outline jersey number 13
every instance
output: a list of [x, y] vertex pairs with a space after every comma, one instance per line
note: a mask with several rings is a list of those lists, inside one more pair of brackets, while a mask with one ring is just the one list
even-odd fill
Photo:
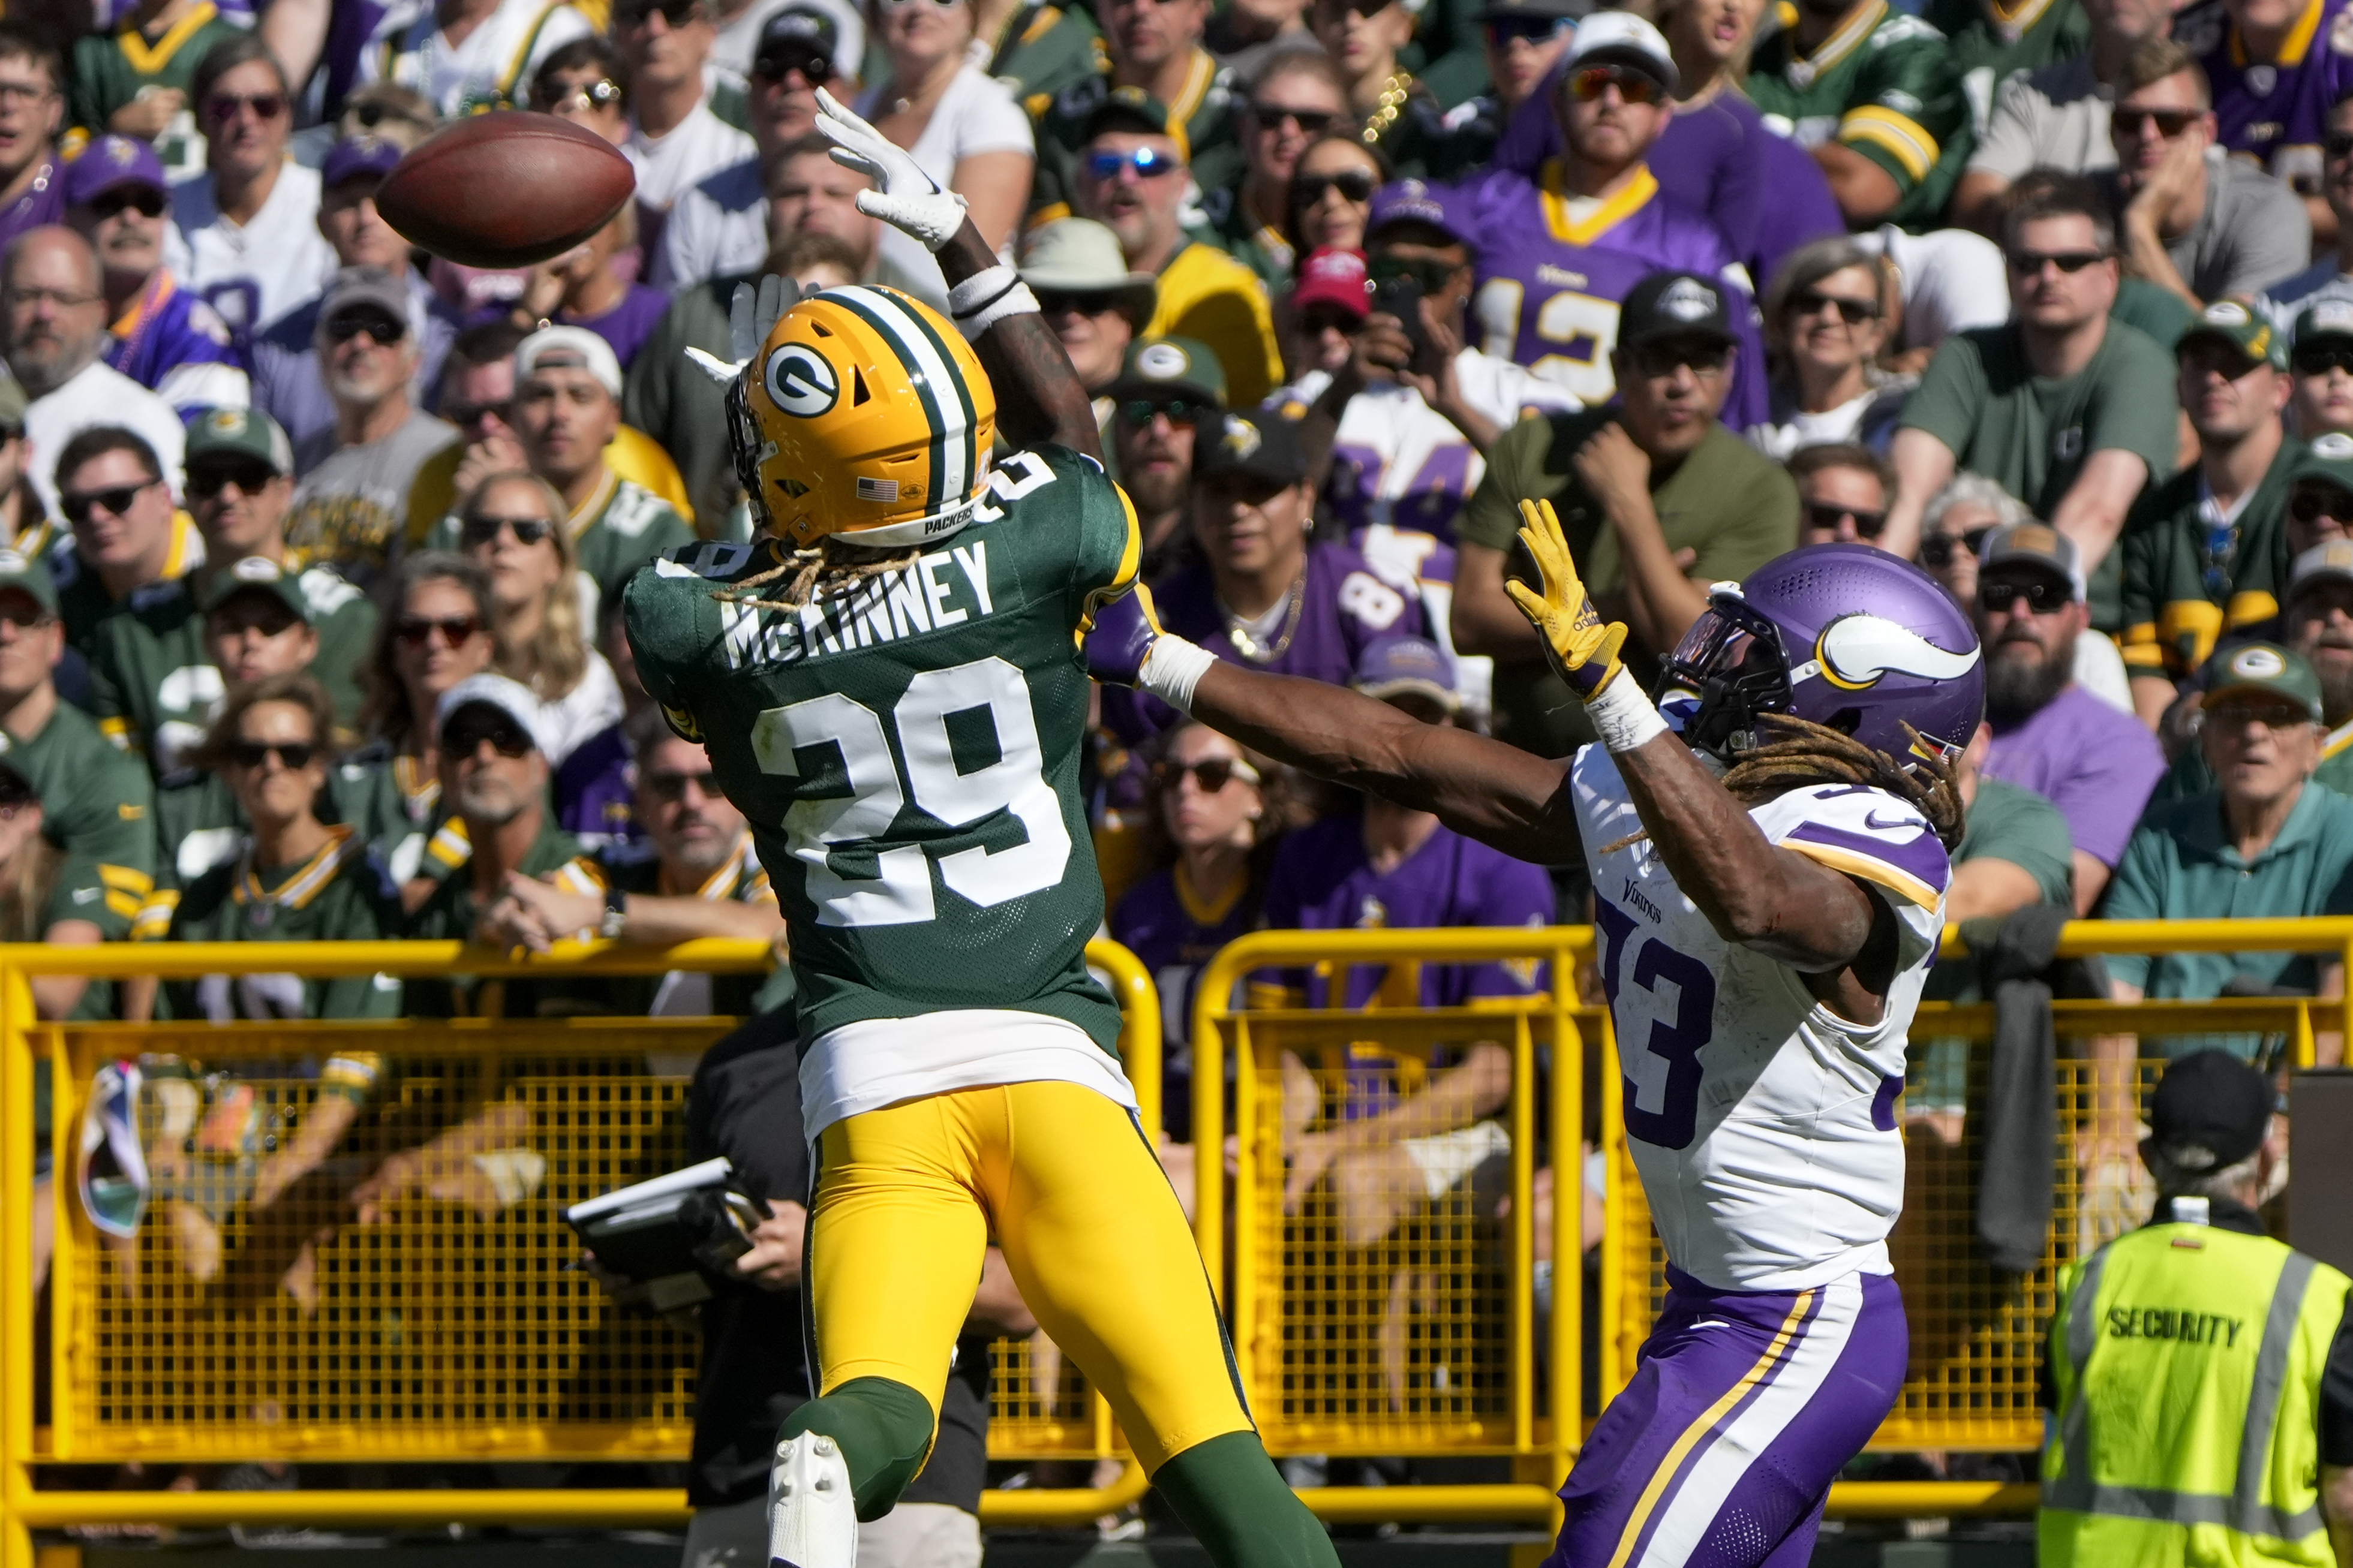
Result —
[[[1593, 905], [1601, 945], [1601, 973], [1606, 994], [1614, 1013], [1629, 948], [1639, 945], [1631, 964], [1631, 983], [1655, 994], [1662, 985], [1674, 986], [1676, 998], [1673, 1020], [1653, 1019], [1647, 1043], [1636, 1047], [1620, 1037], [1622, 1115], [1629, 1135], [1656, 1147], [1677, 1151], [1688, 1147], [1695, 1136], [1699, 1091], [1704, 1072], [1698, 1055], [1712, 1037], [1715, 991], [1714, 976], [1704, 963], [1652, 936], [1639, 933], [1634, 918], [1597, 895]], [[1637, 1068], [1635, 1052], [1649, 1058]], [[1643, 1100], [1651, 1100], [1656, 1109], [1644, 1109]]]
[[[799, 778], [798, 751], [839, 748], [849, 793], [797, 799], [784, 815], [791, 854], [807, 867], [805, 888], [821, 926], [860, 927], [921, 923], [936, 918], [933, 860], [945, 887], [978, 906], [990, 907], [1059, 885], [1071, 853], [1071, 842], [1058, 797], [1044, 775], [1042, 751], [1028, 686], [1019, 669], [999, 657], [917, 673], [887, 718], [839, 691], [763, 711], [751, 737], [755, 756], [766, 773]], [[917, 844], [881, 844], [909, 803], [950, 828], [968, 828], [1003, 810], [1022, 825], [1028, 842], [993, 850], [981, 844], [940, 854]], [[985, 710], [995, 731], [997, 761], [961, 772], [951, 742], [951, 720]], [[839, 868], [845, 853], [873, 859], [871, 875], [845, 876]]]

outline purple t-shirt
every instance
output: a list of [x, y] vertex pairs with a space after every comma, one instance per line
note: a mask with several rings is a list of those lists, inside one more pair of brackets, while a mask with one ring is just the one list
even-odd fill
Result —
[[2036, 791], [2055, 804], [2067, 821], [2073, 845], [2113, 868], [2116, 865], [2148, 798], [2168, 767], [2156, 737], [2136, 718], [2109, 705], [2073, 684], [2024, 721], [2005, 726], [1998, 721], [1981, 774]]
[[152, 391], [159, 389], [166, 374], [182, 364], [223, 363], [243, 371], [246, 360], [232, 342], [230, 331], [216, 312], [198, 297], [177, 287], [167, 269], [158, 268], [127, 318], [121, 334], [111, 334], [101, 356], [109, 366]]
[[565, 324], [582, 326], [604, 338], [611, 346], [624, 371], [629, 366], [637, 353], [654, 331], [671, 302], [669, 294], [640, 284], [632, 284], [621, 301], [611, 310], [596, 316], [575, 316], [565, 312], [558, 318]]
[[642, 837], [634, 816], [634, 779], [629, 751], [620, 725], [616, 723], [582, 742], [555, 771], [551, 783], [559, 826], [593, 848], [635, 842]]
[[1125, 892], [1108, 922], [1112, 938], [1134, 952], [1153, 978], [1163, 1018], [1163, 1125], [1179, 1142], [1188, 1138], [1191, 1025], [1193, 983], [1199, 971], [1223, 946], [1258, 926], [1262, 891], [1245, 878], [1222, 906], [1196, 906], [1178, 888], [1174, 868], [1157, 871]]
[[[1760, 205], [1751, 276], [1759, 290], [1767, 287], [1784, 258], [1797, 248], [1814, 240], [1846, 233], [1845, 220], [1823, 173], [1812, 153], [1801, 144], [1761, 129], [1763, 178], [1773, 197]], [[1744, 98], [1734, 100], [1752, 118], [1758, 112]]]
[[0, 249], [34, 227], [63, 224], [65, 209], [63, 184], [64, 169], [62, 160], [52, 159], [35, 178], [35, 184], [15, 202], [0, 211]]
[[2326, 122], [2333, 103], [2353, 89], [2353, 12], [2346, 0], [2316, 0], [2319, 12], [2315, 26], [2293, 28], [2282, 61], [2269, 64], [2252, 63], [2221, 4], [2215, 3], [2185, 9], [2172, 29], [2174, 41], [2198, 55], [2210, 81], [2220, 143], [2228, 153], [2248, 159], [2307, 196], [2321, 194]]

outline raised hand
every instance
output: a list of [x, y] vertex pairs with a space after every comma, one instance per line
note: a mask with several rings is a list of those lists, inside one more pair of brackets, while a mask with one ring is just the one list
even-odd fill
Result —
[[1519, 505], [1525, 524], [1517, 535], [1535, 561], [1544, 584], [1541, 595], [1517, 581], [1506, 579], [1505, 589], [1539, 633], [1554, 668], [1583, 700], [1591, 702], [1624, 667], [1620, 652], [1628, 633], [1623, 623], [1603, 622], [1582, 583], [1550, 500], [1522, 500]]
[[895, 146], [867, 122], [820, 87], [817, 128], [836, 144], [830, 153], [837, 163], [873, 178], [877, 190], [860, 193], [856, 199], [859, 209], [914, 237], [930, 251], [938, 252], [965, 223], [966, 198], [944, 189], [904, 151]]

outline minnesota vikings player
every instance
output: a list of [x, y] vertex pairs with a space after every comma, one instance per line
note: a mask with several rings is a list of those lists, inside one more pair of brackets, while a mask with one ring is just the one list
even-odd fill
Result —
[[1970, 622], [1924, 573], [1867, 545], [1823, 545], [1777, 557], [1741, 585], [1722, 584], [1667, 665], [1662, 689], [1680, 733], [1635, 684], [1619, 658], [1627, 629], [1594, 611], [1548, 505], [1523, 503], [1544, 591], [1509, 584], [1603, 739], [1567, 763], [1544, 760], [1464, 731], [1423, 725], [1345, 690], [1244, 670], [1158, 632], [1141, 593], [1104, 612], [1086, 646], [1097, 678], [1135, 683], [1261, 752], [1440, 816], [1451, 827], [1526, 859], [1556, 862], [1581, 849], [1593, 880], [1600, 967], [1620, 1047], [1624, 1124], [1669, 1262], [1667, 1301], [1630, 1384], [1606, 1409], [1565, 1486], [1566, 1521], [1548, 1568], [1795, 1568], [1808, 1561], [1830, 1483], [1891, 1409], [1906, 1363], [1906, 1329], [1884, 1242], [1902, 1201], [1903, 1152], [1895, 1117], [1909, 1026], [1936, 946], [1962, 815], [1950, 766], [1982, 714], [1983, 668]]

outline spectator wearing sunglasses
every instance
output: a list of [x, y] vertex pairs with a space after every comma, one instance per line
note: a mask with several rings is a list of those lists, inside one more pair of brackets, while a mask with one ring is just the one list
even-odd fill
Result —
[[1203, 210], [1220, 246], [1258, 274], [1271, 290], [1289, 280], [1298, 258], [1291, 206], [1292, 182], [1303, 152], [1346, 117], [1345, 80], [1328, 57], [1317, 47], [1275, 54], [1249, 89], [1237, 122], [1245, 167], [1240, 181], [1204, 194]]
[[2045, 795], [2067, 819], [2073, 847], [2075, 912], [2088, 913], [2105, 888], [2143, 805], [2166, 769], [2164, 755], [2149, 728], [2092, 694], [2076, 678], [2077, 642], [2088, 629], [2084, 581], [2073, 542], [2048, 524], [2033, 521], [1994, 531], [1981, 547], [1974, 616], [1987, 660], [1987, 718], [1994, 733], [1981, 772]]
[[[1450, 110], [1444, 118], [1445, 139], [1427, 159], [1431, 176], [1452, 181], [1493, 162], [1499, 142], [1524, 104], [1543, 97], [1548, 82], [1559, 67], [1574, 33], [1577, 12], [1588, 9], [1580, 0], [1491, 0], [1475, 16], [1483, 56], [1486, 89]], [[1556, 130], [1546, 155], [1557, 151]]]
[[195, 74], [190, 91], [206, 140], [206, 173], [174, 186], [174, 223], [180, 240], [164, 257], [177, 279], [211, 304], [242, 342], [319, 295], [335, 270], [338, 261], [317, 225], [322, 188], [320, 174], [290, 160], [294, 100], [283, 69], [260, 38], [242, 33], [212, 47]]
[[65, 115], [65, 61], [47, 30], [22, 19], [0, 18], [0, 248], [33, 228], [60, 223], [64, 214], [63, 163], [55, 143]]
[[20, 541], [20, 545], [44, 562], [58, 584], [58, 605], [68, 645], [85, 659], [93, 657], [102, 623], [159, 595], [162, 585], [184, 575], [203, 560], [204, 547], [193, 526], [175, 515], [172, 490], [152, 447], [139, 434], [121, 426], [100, 425], [78, 431], [58, 457], [59, 513], [67, 528], [65, 539]]
[[624, 148], [631, 136], [629, 101], [621, 54], [606, 37], [592, 35], [568, 42], [549, 55], [533, 77], [530, 90], [530, 107], [536, 111], [553, 114], [589, 131], [618, 148]]
[[1138, 579], [1150, 584], [1198, 559], [1190, 523], [1197, 442], [1204, 424], [1213, 430], [1227, 406], [1225, 374], [1216, 356], [1203, 344], [1188, 339], [1145, 338], [1134, 342], [1126, 352], [1119, 375], [1103, 392], [1113, 409], [1108, 424], [1107, 461], [1136, 510], [1144, 541]]
[[[1992, 479], [1966, 470], [1957, 474], [1933, 498], [1924, 514], [1922, 543], [1917, 562], [1964, 607], [1975, 603], [1978, 581], [1978, 553], [1987, 537], [1997, 528], [2034, 521], [2031, 512]], [[2129, 704], [2128, 690], [2122, 700]]]
[[[1221, 363], [1236, 405], [1253, 405], [1280, 382], [1281, 365], [1265, 286], [1251, 270], [1207, 242], [1192, 239], [1183, 226], [1187, 152], [1175, 116], [1138, 89], [1117, 88], [1089, 118], [1076, 174], [1077, 214], [1102, 223], [1119, 237], [1129, 271], [1155, 276], [1158, 289], [1155, 314], [1145, 330], [1147, 336], [1184, 336], [1207, 343]], [[1168, 11], [1188, 4], [1188, 0], [1171, 0]], [[1157, 0], [1132, 0], [1148, 8]]]
[[1843, 444], [1820, 444], [1801, 448], [1785, 465], [1797, 488], [1799, 505], [1799, 542], [1801, 546], [1839, 542], [1874, 542], [1883, 528], [1887, 499], [1893, 489], [1893, 473], [1883, 459], [1863, 447]]
[[1027, 222], [1033, 226], [1064, 215], [1066, 206], [1094, 216], [1083, 207], [1079, 162], [1098, 132], [1097, 116], [1108, 104], [1147, 100], [1159, 110], [1154, 131], [1179, 142], [1179, 163], [1192, 165], [1193, 181], [1179, 180], [1181, 195], [1198, 201], [1199, 192], [1223, 188], [1240, 174], [1244, 161], [1236, 142], [1239, 82], [1201, 45], [1211, 0], [1103, 0], [1097, 15], [1103, 28], [1103, 48], [1094, 70], [1050, 97], [1036, 93], [1023, 102], [1037, 126], [1039, 164]]
[[205, 407], [245, 408], [251, 400], [250, 379], [226, 324], [207, 304], [179, 286], [164, 262], [169, 198], [164, 167], [144, 142], [110, 132], [93, 141], [66, 170], [67, 223], [90, 244], [100, 263], [110, 331], [104, 363], [159, 396], [184, 416]]
[[728, 118], [724, 105], [749, 100], [756, 58], [776, 16], [793, 9], [827, 23], [829, 44], [827, 65], [832, 76], [853, 81], [865, 60], [867, 43], [859, 7], [848, 0], [712, 0], [715, 31], [712, 58], [712, 71], [720, 86], [713, 101], [724, 120]]
[[2295, 388], [2292, 403], [2294, 429], [2306, 441], [2331, 433], [2353, 435], [2353, 296], [2322, 298], [2296, 315], [2289, 362]]
[[[0, 257], [0, 355], [30, 399], [24, 415], [32, 482], [48, 515], [58, 516], [58, 465], [68, 445], [84, 430], [99, 426], [130, 429], [143, 442], [168, 492], [178, 491], [185, 439], [181, 420], [163, 399], [108, 365], [102, 357], [109, 344], [102, 273], [89, 244], [68, 228], [47, 227], [21, 236]], [[37, 554], [49, 542], [27, 542], [19, 537], [20, 545]]]
[[1746, 297], [1696, 272], [1659, 272], [1627, 295], [1612, 358], [1620, 401], [1612, 407], [1535, 415], [1511, 426], [1487, 453], [1485, 473], [1454, 524], [1459, 544], [1451, 624], [1459, 651], [1493, 658], [1493, 718], [1498, 737], [1544, 757], [1564, 757], [1594, 736], [1503, 585], [1521, 523], [1520, 501], [1549, 498], [1558, 512], [1584, 580], [1605, 615], [1630, 621], [1629, 662], [1645, 679], [1703, 611], [1707, 584], [1742, 578], [1798, 542], [1798, 498], [1788, 474], [1728, 429], [1720, 416], [1740, 353], [1736, 313], [1746, 314]]
[[358, 58], [360, 81], [391, 80], [422, 90], [445, 120], [524, 105], [527, 87], [549, 55], [567, 43], [596, 31], [586, 16], [572, 5], [538, 0], [412, 0], [385, 8]]
[[2348, 96], [2329, 108], [2320, 153], [2319, 194], [2327, 205], [2332, 228], [2315, 228], [2324, 238], [2309, 266], [2264, 285], [2262, 302], [2267, 313], [2282, 326], [2291, 325], [2301, 311], [2327, 300], [2353, 302], [2353, 96]]
[[2133, 275], [2174, 294], [2195, 310], [2226, 296], [2247, 295], [2304, 267], [2312, 254], [2311, 225], [2303, 203], [2290, 187], [2244, 160], [2207, 157], [2214, 140], [2214, 122], [2205, 73], [2187, 49], [2168, 39], [2152, 38], [2137, 46], [2128, 58], [2109, 121], [2118, 165], [2090, 176], [2110, 204]]
[[398, 541], [411, 488], [422, 463], [450, 442], [455, 427], [417, 407], [412, 392], [420, 352], [408, 321], [413, 298], [408, 279], [380, 268], [354, 267], [339, 270], [321, 306], [314, 339], [322, 380], [335, 406], [335, 424], [295, 445], [298, 483], [287, 531], [290, 546], [306, 560], [331, 562], [364, 587], [383, 570]]
[[659, 244], [650, 249], [652, 285], [674, 291], [714, 279], [751, 273], [772, 247], [770, 187], [785, 159], [815, 136], [816, 90], [829, 84], [846, 89], [848, 79], [837, 79], [835, 62], [840, 34], [833, 16], [815, 4], [803, 3], [770, 11], [760, 31], [757, 54], [751, 63], [745, 104], [754, 145], [753, 154], [715, 172], [677, 195]]
[[1414, 38], [1418, 15], [1401, 0], [1313, 0], [1310, 26], [1345, 80], [1351, 117], [1361, 123], [1360, 145], [1378, 149], [1393, 172], [1413, 175], [1428, 172], [1430, 156], [1448, 140], [1441, 111], [1430, 90], [1400, 65], [1399, 57]]
[[1917, 552], [1921, 508], [1961, 468], [1986, 474], [2072, 540], [2095, 588], [2093, 625], [2121, 628], [2121, 558], [2111, 560], [2127, 510], [2150, 481], [2174, 470], [2179, 436], [2175, 370], [2163, 348], [2138, 330], [2109, 318], [2119, 279], [2113, 223], [2095, 189], [2078, 176], [2053, 176], [2021, 197], [2005, 218], [2003, 245], [2016, 315], [2009, 325], [1958, 332], [1940, 344], [1903, 413], [1891, 449], [1900, 484], [1882, 546], [1907, 557]]
[[2199, 442], [2199, 460], [2146, 495], [2129, 517], [2123, 540], [2124, 645], [2136, 710], [2153, 730], [2175, 699], [2176, 686], [2208, 660], [2221, 637], [2272, 623], [2284, 592], [2290, 557], [2284, 526], [2291, 483], [2303, 447], [2285, 432], [2282, 413], [2292, 393], [2285, 335], [2251, 306], [2232, 299], [2209, 305], [2177, 346], [2179, 401]]
[[1372, 196], [1388, 179], [1391, 166], [1383, 153], [1365, 144], [1354, 132], [1344, 128], [1327, 131], [1311, 141], [1293, 168], [1286, 208], [1285, 235], [1294, 255], [1303, 258], [1320, 250], [1362, 254]]
[[191, 426], [187, 504], [204, 542], [205, 567], [140, 596], [132, 613], [110, 618], [100, 626], [91, 658], [91, 710], [111, 738], [145, 757], [159, 778], [168, 778], [185, 764], [187, 753], [202, 739], [215, 705], [237, 678], [234, 659], [222, 659], [208, 643], [206, 614], [224, 584], [263, 584], [300, 600], [297, 619], [316, 629], [315, 645], [299, 663], [328, 690], [339, 724], [352, 726], [360, 708], [359, 667], [375, 633], [376, 611], [363, 594], [324, 563], [302, 569], [288, 552], [283, 533], [293, 489], [290, 448], [284, 434], [265, 416], [245, 410], [219, 410], [202, 416]]
[[391, 142], [406, 151], [439, 128], [439, 121], [428, 100], [417, 90], [396, 83], [379, 82], [354, 89], [343, 99], [343, 109], [332, 127], [331, 141], [377, 139]]
[[1108, 451], [1114, 447], [1108, 431], [1117, 405], [1107, 390], [1119, 375], [1135, 335], [1154, 314], [1158, 286], [1151, 276], [1128, 270], [1116, 236], [1102, 225], [1082, 218], [1066, 218], [1034, 228], [1023, 240], [1018, 274], [1038, 297], [1042, 316], [1061, 343], [1081, 383], [1093, 399], [1098, 426]]
[[1767, 342], [1774, 362], [1769, 420], [1747, 431], [1750, 441], [1767, 456], [1785, 461], [1803, 447], [1824, 443], [1855, 443], [1883, 452], [1893, 438], [1896, 419], [1918, 378], [1887, 374], [1878, 359], [1890, 340], [1884, 310], [1891, 294], [1879, 259], [1841, 237], [1814, 241], [1792, 253], [1766, 291], [1763, 307]]
[[181, 178], [195, 174], [203, 165], [205, 139], [195, 122], [189, 89], [196, 69], [213, 47], [240, 36], [244, 29], [199, 0], [136, 0], [111, 35], [85, 35], [75, 42], [68, 98], [69, 122], [95, 137], [109, 132], [153, 144], [164, 166]]
[[1779, 29], [1756, 48], [1746, 87], [1759, 110], [1789, 123], [1794, 139], [1811, 150], [1851, 229], [1889, 222], [1912, 230], [1935, 227], [1966, 164], [1971, 144], [1971, 114], [1958, 64], [1945, 37], [1923, 20], [1877, 0], [1801, 0], [1794, 25]]
[[[375, 202], [376, 192], [404, 151], [397, 142], [371, 136], [339, 141], [327, 151], [321, 171], [322, 187], [317, 229], [332, 250], [339, 268], [375, 268], [405, 280], [408, 298], [406, 319], [419, 352], [410, 390], [413, 402], [435, 384], [461, 323], [459, 310], [443, 300], [412, 266], [412, 247], [385, 221]], [[257, 403], [282, 426], [298, 447], [335, 425], [335, 404], [321, 374], [317, 338], [324, 295], [291, 311], [249, 343]]]
[[[483, 940], [504, 946], [506, 929], [487, 919], [508, 895], [511, 878], [538, 879], [607, 905], [604, 869], [556, 825], [545, 804], [550, 767], [542, 742], [542, 705], [529, 689], [500, 674], [472, 676], [443, 694], [436, 717], [442, 797], [452, 814], [448, 826], [467, 847], [463, 862], [441, 874], [408, 919], [404, 934], [413, 940]], [[595, 998], [596, 982], [413, 980], [406, 986], [406, 1016], [424, 1017], [470, 1016], [528, 1017], [603, 1010]], [[594, 925], [560, 934], [565, 942], [593, 937], [599, 928]]]
[[[334, 752], [328, 700], [316, 682], [298, 671], [242, 686], [227, 698], [197, 753], [201, 765], [222, 775], [247, 826], [231, 856], [159, 901], [171, 908], [169, 939], [188, 942], [374, 941], [397, 933], [402, 919], [386, 870], [351, 824], [322, 820]], [[388, 1018], [401, 1016], [402, 984], [388, 975], [322, 980], [279, 973], [174, 981], [164, 987], [161, 1016], [226, 1023], [240, 1020]], [[332, 1079], [322, 1084], [322, 1110], [340, 1124], [328, 1132], [304, 1125], [301, 1142], [332, 1142], [365, 1099], [366, 1082], [353, 1082], [360, 1096], [336, 1093]], [[337, 1117], [331, 1109], [340, 1099], [352, 1113]], [[363, 1078], [375, 1063], [353, 1061]]]
[[612, 11], [612, 35], [618, 45], [628, 89], [628, 135], [620, 147], [637, 173], [636, 202], [644, 219], [649, 249], [658, 245], [661, 223], [681, 194], [714, 174], [755, 154], [755, 144], [743, 130], [722, 121], [712, 110], [705, 68], [717, 35], [707, 0], [618, 0]]

